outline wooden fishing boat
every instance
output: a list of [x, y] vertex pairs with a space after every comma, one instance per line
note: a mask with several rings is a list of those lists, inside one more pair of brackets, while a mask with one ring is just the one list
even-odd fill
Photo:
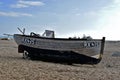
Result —
[[47, 31], [41, 36], [32, 32], [30, 35], [14, 34], [14, 39], [18, 45], [18, 51], [19, 53], [23, 53], [23, 58], [32, 58], [30, 59], [38, 58], [42, 60], [52, 61], [57, 62], [66, 62], [72, 64], [72, 63], [89, 64], [96, 64], [100, 62], [102, 58], [103, 52], [104, 51], [105, 37], [104, 37], [101, 39], [90, 39], [68, 38], [55, 38], [54, 35], [54, 31], [45, 30]]

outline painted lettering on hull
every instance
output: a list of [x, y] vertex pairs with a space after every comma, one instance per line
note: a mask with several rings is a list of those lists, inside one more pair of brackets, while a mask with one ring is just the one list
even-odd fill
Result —
[[[79, 48], [81, 46], [81, 48], [97, 48], [97, 47], [100, 47], [100, 41], [81, 41], [81, 42], [76, 42], [74, 41], [77, 47], [78, 45], [79, 44]], [[44, 44], [44, 43], [38, 40], [35, 39], [34, 38], [23, 38], [22, 42], [23, 44], [28, 44], [28, 45], [40, 45], [41, 43]], [[46, 44], [52, 47], [52, 45], [55, 46], [56, 44], [58, 44], [57, 46], [61, 45], [62, 47], [63, 43], [61, 42], [58, 43], [58, 42], [55, 42], [51, 44], [49, 41], [48, 42], [45, 42], [45, 44]], [[72, 47], [73, 45], [71, 45], [71, 43], [68, 44], [68, 43], [64, 43], [64, 47], [65, 45], [68, 45], [69, 47]], [[79, 43], [77, 44], [77, 43]], [[55, 44], [55, 45], [54, 44]], [[74, 46], [75, 46], [75, 45]]]

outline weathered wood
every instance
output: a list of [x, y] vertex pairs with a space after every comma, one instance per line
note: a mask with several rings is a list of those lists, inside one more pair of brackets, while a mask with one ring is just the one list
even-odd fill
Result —
[[[76, 53], [81, 54], [92, 57], [94, 56], [96, 58], [101, 58], [103, 53], [104, 47], [105, 38], [103, 36], [103, 39], [93, 39], [89, 40], [85, 39], [69, 39], [65, 38], [67, 39], [61, 38], [63, 39], [59, 38], [49, 38], [37, 37], [22, 35], [16, 34], [15, 33], [14, 38], [18, 45], [22, 45], [26, 46], [40, 49], [53, 50], [57, 50], [62, 52], [63, 51], [72, 51]], [[95, 55], [100, 55], [98, 56]]]

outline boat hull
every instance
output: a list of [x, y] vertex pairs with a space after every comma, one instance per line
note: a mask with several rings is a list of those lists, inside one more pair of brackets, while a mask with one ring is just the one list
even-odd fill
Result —
[[[55, 62], [64, 62], [87, 64], [95, 64], [99, 63], [102, 57], [101, 55], [102, 55], [104, 50], [104, 46], [105, 38], [101, 39], [94, 39], [90, 40], [82, 39], [71, 39], [51, 38], [35, 37], [23, 35], [15, 34], [14, 37], [15, 40], [18, 45], [18, 52], [23, 53], [24, 51], [25, 50], [29, 52], [29, 57], [33, 58], [37, 58], [39, 59], [51, 61], [51, 60]], [[97, 54], [97, 58], [96, 56]]]
[[21, 46], [18, 46], [22, 48], [20, 49], [27, 50], [29, 54], [28, 56], [33, 60], [40, 60], [50, 62], [59, 63], [63, 63], [74, 64], [72, 63], [80, 64], [78, 63], [83, 64], [96, 64], [100, 62], [100, 59], [93, 58], [85, 55], [76, 53], [71, 51], [65, 51], [51, 50], [42, 49], [34, 48], [26, 46], [20, 45]]

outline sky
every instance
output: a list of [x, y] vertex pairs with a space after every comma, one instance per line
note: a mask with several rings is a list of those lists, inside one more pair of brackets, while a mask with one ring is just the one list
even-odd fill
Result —
[[120, 40], [120, 36], [119, 38], [120, 32], [120, 0], [0, 0], [0, 35], [2, 35], [5, 33], [9, 34], [13, 34], [20, 33], [17, 29], [17, 27], [21, 28], [21, 29], [25, 28], [26, 30], [26, 34], [28, 34], [31, 32], [40, 33], [41, 35], [44, 31], [45, 30], [54, 30], [55, 32], [56, 37], [75, 37], [73, 36], [79, 37], [77, 36], [82, 37], [84, 33], [86, 36], [90, 36], [97, 39], [97, 38], [101, 39], [102, 37], [106, 37], [107, 40]]

